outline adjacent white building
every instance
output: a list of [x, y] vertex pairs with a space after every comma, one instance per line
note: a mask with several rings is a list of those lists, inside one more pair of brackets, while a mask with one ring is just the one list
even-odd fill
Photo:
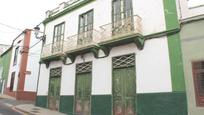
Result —
[[180, 8], [178, 8], [178, 11], [180, 11], [180, 17], [179, 17], [181, 24], [181, 33], [180, 31], [182, 49], [183, 61], [185, 77], [187, 97], [188, 103], [188, 114], [191, 115], [203, 115], [204, 111], [204, 56], [203, 52], [204, 48], [203, 44], [204, 42], [204, 32], [203, 34], [204, 26], [204, 1], [189, 0], [189, 1], [184, 0], [180, 0]]
[[37, 83], [38, 79], [39, 66], [40, 54], [42, 45], [40, 40], [35, 38], [33, 30], [29, 29], [27, 29], [25, 30], [13, 40], [12, 47], [11, 61], [10, 64], [9, 72], [6, 89], [5, 93], [9, 95], [14, 97], [19, 100], [35, 100], [36, 96]]

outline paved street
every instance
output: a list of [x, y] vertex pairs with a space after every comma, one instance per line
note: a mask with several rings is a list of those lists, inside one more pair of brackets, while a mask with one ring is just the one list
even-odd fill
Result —
[[1, 98], [0, 101], [0, 115], [23, 115], [13, 110], [11, 106], [7, 105], [1, 101]]
[[33, 102], [28, 101], [17, 101], [13, 99], [10, 99], [12, 98], [5, 96], [7, 97], [5, 97], [1, 95], [0, 96], [0, 115], [21, 115], [23, 114], [16, 111], [15, 112], [15, 108], [14, 110], [13, 107], [21, 104], [29, 104]]
[[[8, 96], [4, 95], [0, 95], [0, 115], [66, 115], [57, 111], [53, 111], [45, 108], [41, 108], [34, 105], [34, 102], [28, 101], [22, 101], [16, 100]], [[17, 112], [19, 111], [20, 113]], [[16, 110], [18, 111], [15, 111]]]

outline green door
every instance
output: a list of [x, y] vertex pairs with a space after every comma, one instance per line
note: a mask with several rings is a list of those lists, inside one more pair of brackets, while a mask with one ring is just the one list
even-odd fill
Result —
[[[113, 114], [116, 115], [136, 115], [135, 108], [135, 102], [136, 88], [135, 73], [134, 60], [134, 56], [132, 57], [133, 59], [129, 59], [132, 58], [130, 56], [126, 56], [124, 59], [124, 55], [123, 58], [117, 58], [115, 62], [113, 62], [114, 67], [113, 68], [113, 92]], [[128, 57], [130, 58], [128, 59], [125, 58]]]
[[50, 70], [50, 80], [49, 85], [48, 100], [48, 108], [52, 110], [59, 110], [60, 94], [60, 90], [61, 74], [61, 67], [59, 68], [55, 68]]
[[59, 104], [60, 90], [60, 77], [52, 77], [54, 78], [50, 78], [49, 93], [49, 109], [54, 110], [58, 110], [59, 108]]
[[77, 77], [76, 85], [75, 106], [75, 110], [76, 114], [83, 115], [90, 115], [91, 111], [90, 108], [90, 104], [91, 88], [91, 73], [81, 73], [83, 74], [79, 74], [75, 77]]

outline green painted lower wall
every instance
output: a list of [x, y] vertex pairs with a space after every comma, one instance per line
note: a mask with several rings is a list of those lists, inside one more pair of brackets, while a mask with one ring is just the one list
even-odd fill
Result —
[[[187, 106], [186, 93], [184, 92], [171, 92], [167, 93], [153, 93], [137, 94], [136, 97], [136, 109], [137, 115], [186, 115], [188, 114], [187, 110]], [[92, 95], [91, 98], [91, 115], [112, 115], [112, 96], [110, 95]], [[60, 96], [60, 107], [59, 111], [66, 114], [70, 114], [70, 115], [74, 114], [73, 110], [74, 102], [74, 96]], [[47, 106], [47, 96], [37, 96], [36, 101], [36, 106], [38, 106], [46, 108]]]
[[36, 98], [36, 104], [35, 102], [36, 106], [47, 108], [47, 96], [39, 96], [39, 94]]
[[188, 115], [187, 112], [187, 108], [186, 93], [184, 92], [173, 92], [169, 93], [156, 93], [142, 94], [138, 94], [137, 97], [137, 107], [136, 112], [137, 110], [137, 115]]
[[60, 96], [60, 104], [59, 111], [63, 113], [72, 115], [73, 113], [73, 108], [74, 102], [73, 104], [74, 100], [74, 96]]
[[112, 103], [111, 105], [112, 101], [112, 96], [110, 95], [92, 95], [91, 98], [91, 114], [94, 115], [111, 115], [112, 113]]

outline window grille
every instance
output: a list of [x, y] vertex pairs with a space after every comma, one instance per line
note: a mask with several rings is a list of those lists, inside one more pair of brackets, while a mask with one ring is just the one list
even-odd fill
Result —
[[135, 65], [135, 58], [134, 54], [130, 54], [132, 55], [127, 55], [115, 57], [112, 59], [113, 64], [113, 68], [121, 68], [133, 66]]
[[57, 67], [59, 68], [54, 68], [50, 70], [50, 77], [61, 77], [62, 69], [61, 67]]
[[85, 63], [77, 64], [76, 67], [76, 72], [77, 74], [91, 72], [92, 70], [92, 63], [91, 62], [87, 62]]

